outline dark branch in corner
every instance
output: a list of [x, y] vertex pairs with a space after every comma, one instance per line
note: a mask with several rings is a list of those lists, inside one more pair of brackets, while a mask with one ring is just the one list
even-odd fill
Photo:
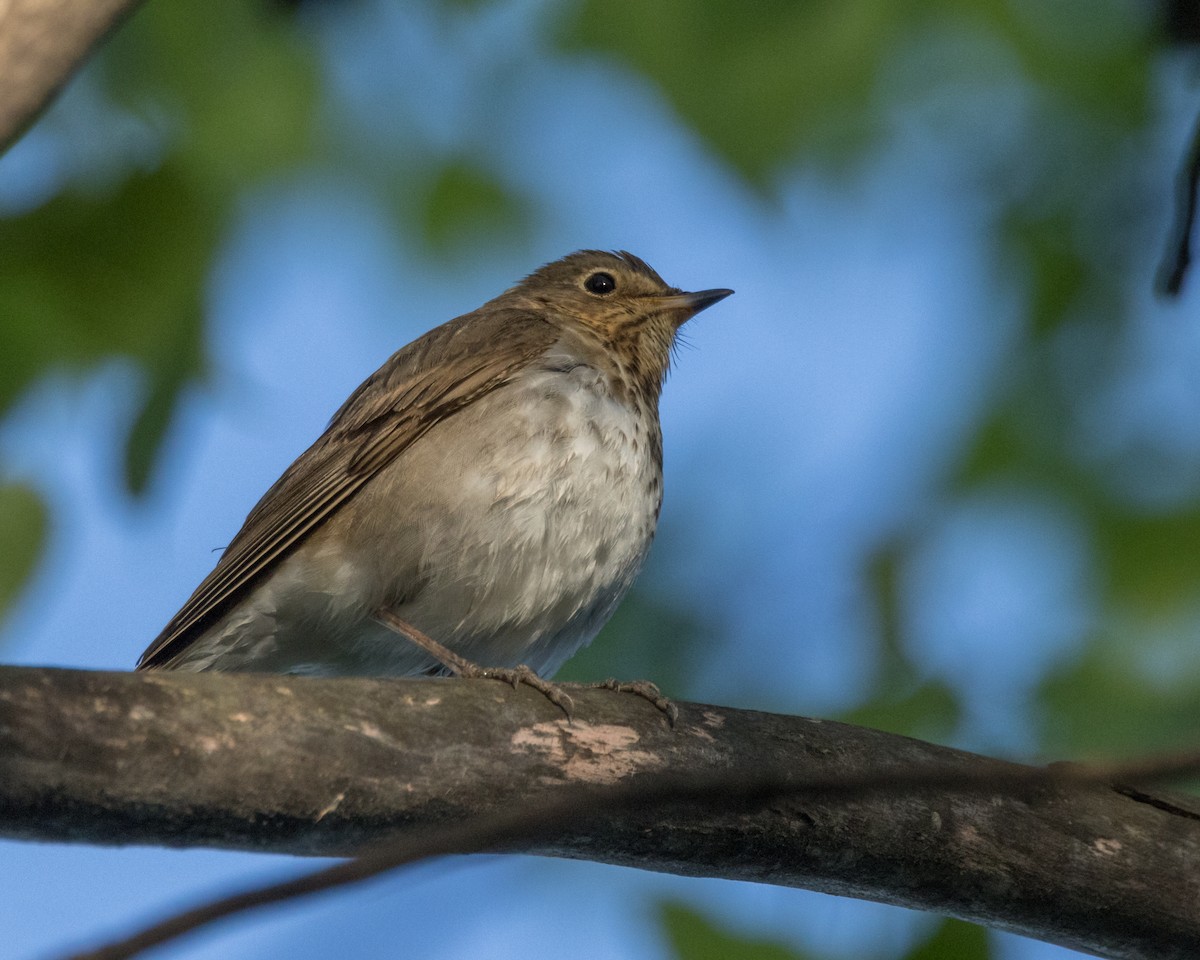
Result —
[[[599, 690], [575, 690], [576, 718], [568, 724], [541, 695], [487, 681], [316, 680], [273, 676], [125, 674], [0, 667], [0, 834], [31, 839], [217, 846], [314, 854], [375, 853], [334, 870], [374, 872], [404, 860], [454, 850], [497, 849], [594, 860], [674, 873], [732, 878], [801, 887], [945, 913], [1110, 957], [1167, 959], [1200, 956], [1200, 824], [1195, 797], [1166, 797], [1146, 784], [1162, 767], [1041, 771], [862, 728], [830, 722], [681, 703], [679, 725], [671, 731], [658, 711], [640, 698]], [[581, 814], [578, 790], [617, 790], [592, 794]], [[1195, 756], [1180, 758], [1178, 769], [1195, 769]], [[394, 846], [380, 843], [409, 830]]]
[[1160, 23], [1164, 35], [1167, 41], [1179, 45], [1194, 45], [1200, 43], [1200, 9], [1194, 0], [1161, 0]]
[[1175, 215], [1156, 284], [1160, 294], [1170, 297], [1178, 296], [1192, 261], [1191, 238], [1194, 230], [1197, 208], [1197, 193], [1200, 188], [1200, 118], [1198, 118], [1190, 139], [1184, 163], [1177, 177]]

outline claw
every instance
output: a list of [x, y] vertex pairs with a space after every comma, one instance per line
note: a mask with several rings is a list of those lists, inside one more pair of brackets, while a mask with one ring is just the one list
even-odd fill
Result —
[[544, 679], [526, 665], [522, 664], [514, 668], [482, 668], [471, 664], [469, 668], [463, 671], [462, 676], [490, 678], [510, 683], [515, 689], [524, 684], [540, 692], [552, 703], [561, 709], [569, 721], [572, 717], [573, 701], [560, 686]]
[[590, 685], [597, 688], [611, 690], [617, 692], [631, 693], [649, 701], [654, 707], [664, 714], [670, 727], [674, 728], [678, 718], [678, 709], [671, 700], [663, 695], [657, 685], [649, 681], [642, 680], [634, 681], [619, 681], [614, 678], [608, 678], [607, 680]]

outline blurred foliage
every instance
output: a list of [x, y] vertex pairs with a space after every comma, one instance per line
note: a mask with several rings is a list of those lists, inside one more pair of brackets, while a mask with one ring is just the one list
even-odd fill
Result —
[[682, 696], [704, 658], [704, 652], [717, 642], [719, 631], [716, 625], [701, 620], [687, 610], [669, 606], [651, 593], [635, 587], [593, 643], [570, 659], [557, 675], [558, 679], [570, 682], [596, 682], [612, 676], [620, 680], [649, 679], [659, 683], [667, 696]]
[[1020, 211], [1012, 211], [1010, 222], [1004, 224], [1005, 240], [1017, 255], [1018, 265], [1027, 265], [1030, 274], [1028, 310], [1033, 331], [1043, 335], [1055, 330], [1088, 287], [1091, 271], [1088, 259], [1072, 242], [1071, 232], [1073, 225], [1069, 215], [1064, 213], [1039, 218], [1026, 216]]
[[487, 242], [510, 242], [527, 228], [524, 204], [486, 170], [466, 161], [449, 161], [439, 169], [424, 197], [425, 203], [420, 220], [424, 239], [429, 250], [442, 256], [465, 247], [471, 248]]
[[[1073, 453], [1069, 435], [1072, 427], [1065, 397], [1055, 400], [1027, 384], [979, 429], [961, 465], [960, 484], [973, 485], [997, 477], [1013, 478], [1024, 484], [1051, 491], [1085, 515], [1095, 550], [1105, 567], [1102, 592], [1116, 609], [1135, 610], [1150, 621], [1173, 616], [1181, 608], [1191, 608], [1200, 592], [1200, 494], [1163, 506], [1140, 503], [1111, 486], [1108, 463], [1088, 463]], [[1039, 402], [1054, 403], [1051, 416], [1034, 405]]]
[[126, 452], [126, 475], [131, 491], [143, 491], [178, 392], [201, 372], [205, 277], [239, 194], [249, 180], [296, 163], [309, 139], [316, 84], [310, 51], [297, 38], [289, 22], [255, 6], [228, 1], [215, 4], [147, 5], [115, 36], [96, 66], [113, 109], [143, 117], [160, 142], [161, 155], [149, 161], [150, 170], [128, 169], [117, 182], [97, 184], [82, 177], [39, 208], [0, 221], [0, 249], [5, 250], [5, 275], [0, 287], [0, 320], [5, 347], [0, 385], [0, 413], [9, 408], [34, 380], [55, 367], [81, 371], [115, 357], [132, 358], [147, 375], [147, 384]]
[[[1005, 0], [784, 0], [747, 5], [731, 0], [585, 0], [562, 27], [561, 42], [567, 50], [611, 54], [655, 81], [683, 119], [749, 180], [764, 188], [792, 161], [844, 162], [857, 156], [880, 136], [894, 98], [878, 81], [895, 53], [930, 33], [957, 27], [989, 45], [997, 41], [1009, 47], [1029, 78], [1047, 93], [1069, 100], [1073, 109], [1121, 116], [1128, 125], [1142, 120], [1146, 107], [1150, 26], [1146, 10], [1118, 0], [1048, 5], [1010, 3]], [[967, 60], [956, 65], [952, 81], [994, 81], [994, 59], [983, 55], [973, 76]], [[928, 76], [930, 89], [946, 80], [946, 76]], [[898, 88], [895, 93], [911, 97], [912, 89]]]
[[[1144, 497], [1125, 474], [1148, 459], [1134, 446], [1103, 455], [1079, 441], [1084, 422], [1122, 371], [1132, 304], [1151, 281], [1146, 253], [1166, 231], [1145, 166], [1155, 102], [1154, 82], [1166, 49], [1150, 4], [1124, 0], [1073, 0], [1055, 4], [1009, 0], [792, 0], [581, 0], [556, 8], [552, 44], [571, 57], [600, 57], [626, 66], [656, 86], [681, 120], [761, 196], [770, 198], [803, 166], [849, 178], [895, 130], [898, 115], [929, 102], [965, 102], [981, 115], [947, 115], [958, 164], [990, 204], [989, 237], [998, 289], [1022, 296], [1023, 335], [1005, 364], [1011, 372], [952, 461], [932, 509], [965, 492], [1001, 481], [1063, 504], [1085, 523], [1100, 574], [1098, 624], [1074, 661], [1056, 669], [1040, 689], [1042, 747], [1057, 756], [1130, 752], [1193, 738], [1200, 679], [1200, 482], [1172, 499]], [[124, 452], [128, 487], [144, 491], [181, 390], [204, 373], [204, 290], [209, 269], [246, 190], [308, 164], [346, 161], [375, 174], [374, 187], [405, 192], [404, 202], [385, 201], [426, 249], [441, 256], [526, 229], [529, 213], [473, 144], [447, 155], [405, 127], [411, 141], [379, 163], [380, 142], [340, 144], [321, 121], [323, 87], [314, 43], [288, 4], [181, 1], [146, 5], [115, 35], [89, 72], [115, 113], [137, 118], [154, 144], [112, 177], [77, 177], [37, 208], [0, 220], [0, 417], [51, 371], [85, 372], [114, 358], [130, 359], [146, 381]], [[963, 712], [956, 690], [923, 680], [908, 656], [898, 575], [920, 534], [915, 524], [880, 544], [863, 573], [877, 604], [880, 645], [875, 682], [845, 719], [934, 739], [952, 739]], [[678, 694], [720, 629], [639, 592], [630, 597], [596, 644], [572, 660], [563, 678], [651, 677]], [[34, 490], [11, 483], [0, 490], [0, 610], [34, 567], [49, 520]], [[664, 905], [663, 924], [678, 956], [796, 957], [787, 947], [733, 937], [685, 906]], [[947, 920], [911, 960], [987, 957], [986, 938], [974, 927]], [[971, 95], [998, 89], [1016, 91], [1019, 107], [991, 116]], [[443, 0], [433, 6], [461, 19], [490, 6], [477, 0]], [[1182, 24], [1183, 4], [1171, 4], [1171, 24]]]
[[906, 655], [901, 620], [902, 597], [898, 581], [905, 550], [901, 544], [893, 544], [888, 548], [876, 551], [868, 572], [878, 620], [879, 658], [876, 683], [870, 693], [856, 706], [837, 717], [841, 721], [934, 741], [944, 741], [951, 738], [962, 712], [955, 692], [943, 683], [921, 678]]
[[844, 722], [937, 742], [942, 742], [952, 739], [962, 712], [956, 692], [944, 683], [934, 680], [918, 681], [905, 673], [893, 674], [884, 669], [881, 673], [883, 681], [862, 703], [836, 717]]
[[0, 617], [29, 577], [40, 554], [48, 523], [45, 507], [36, 493], [28, 487], [18, 484], [0, 485], [0, 543], [5, 546], [0, 552]]
[[979, 926], [951, 918], [946, 918], [939, 924], [933, 937], [921, 944], [905, 955], [904, 960], [991, 960], [993, 952], [990, 948], [987, 931]]
[[98, 63], [107, 90], [117, 105], [143, 114], [164, 117], [168, 138], [166, 149], [181, 169], [185, 189], [213, 191], [207, 199], [228, 202], [253, 179], [288, 169], [303, 161], [316, 146], [314, 129], [319, 80], [314, 51], [292, 17], [265, 4], [219, 0], [209, 3], [146, 4], [113, 39]]
[[137, 173], [104, 195], [66, 191], [25, 216], [0, 220], [0, 247], [6, 251], [5, 280], [0, 285], [0, 316], [11, 318], [4, 331], [4, 375], [0, 380], [0, 409], [10, 406], [39, 375], [58, 366], [80, 369], [118, 355], [136, 360], [150, 380], [127, 452], [127, 474], [131, 490], [144, 488], [154, 454], [178, 390], [200, 369], [203, 314], [200, 290], [219, 234], [215, 208], [189, 188], [179, 167], [169, 161], [151, 174]]
[[[677, 960], [726, 960], [737, 957], [741, 960], [805, 960], [813, 955], [775, 941], [754, 937], [742, 937], [718, 926], [703, 914], [684, 904], [668, 901], [658, 906], [661, 926]], [[932, 937], [917, 944], [912, 950], [897, 956], [897, 960], [991, 960], [992, 955], [986, 930], [978, 926], [947, 917], [938, 924]]]
[[[1200, 651], [1195, 632], [1195, 611], [1191, 616], [1157, 633], [1133, 625], [1118, 637], [1111, 625], [1099, 639], [1088, 645], [1080, 659], [1048, 675], [1042, 683], [1039, 697], [1043, 714], [1043, 749], [1047, 756], [1100, 759], [1136, 755], [1150, 751], [1195, 748], [1197, 707], [1200, 703]], [[1138, 644], [1130, 644], [1129, 635], [1138, 635]]]
[[659, 905], [659, 919], [674, 956], [680, 960], [727, 960], [734, 957], [744, 960], [806, 960], [810, 955], [783, 944], [766, 939], [742, 937], [721, 928], [700, 912], [679, 902], [665, 902]]
[[[40, 378], [54, 369], [83, 372], [116, 358], [131, 359], [145, 376], [139, 407], [131, 424], [124, 456], [126, 484], [132, 493], [144, 492], [181, 390], [203, 372], [204, 283], [241, 191], [254, 179], [287, 169], [302, 159], [311, 141], [317, 86], [313, 54], [289, 20], [263, 5], [220, 0], [215, 3], [147, 4], [115, 35], [92, 68], [114, 113], [137, 117], [156, 144], [139, 162], [104, 180], [83, 171], [43, 205], [0, 221], [4, 268], [0, 293], [0, 417]], [[17, 557], [35, 556], [44, 524], [44, 507], [23, 506], [39, 521], [5, 526], [5, 549]], [[7, 579], [0, 606], [12, 597]]]

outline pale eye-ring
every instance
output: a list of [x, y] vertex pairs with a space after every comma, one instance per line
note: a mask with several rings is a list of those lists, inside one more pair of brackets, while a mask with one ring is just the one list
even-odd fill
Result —
[[616, 287], [616, 283], [611, 274], [604, 272], [598, 272], [590, 275], [584, 282], [584, 286], [587, 291], [594, 294], [603, 296], [612, 293]]

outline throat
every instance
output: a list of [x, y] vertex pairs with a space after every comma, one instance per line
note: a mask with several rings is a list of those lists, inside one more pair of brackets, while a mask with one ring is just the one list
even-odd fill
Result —
[[641, 417], [651, 419], [657, 424], [659, 398], [669, 366], [673, 334], [654, 325], [642, 323], [608, 330], [603, 334], [589, 329], [573, 343], [570, 354], [576, 362], [583, 362], [601, 373], [610, 394]]

